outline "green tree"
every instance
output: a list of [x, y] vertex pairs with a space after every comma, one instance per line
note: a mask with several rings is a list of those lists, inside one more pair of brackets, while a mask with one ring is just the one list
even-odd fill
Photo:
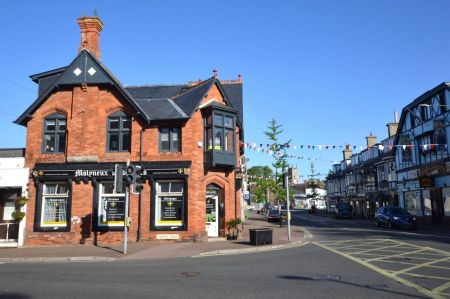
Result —
[[[273, 153], [274, 161], [272, 164], [275, 170], [275, 182], [277, 183], [274, 188], [274, 192], [278, 200], [284, 199], [286, 195], [286, 191], [284, 187], [280, 187], [284, 184], [281, 181], [283, 176], [278, 175], [280, 169], [280, 173], [287, 171], [288, 164], [286, 159], [287, 155], [286, 151], [290, 144], [291, 140], [284, 142], [279, 141], [280, 134], [284, 133], [283, 132], [282, 125], [278, 124], [276, 120], [272, 119], [269, 123], [267, 129], [264, 133], [269, 139], [271, 143], [270, 148]], [[278, 185], [281, 184], [281, 186]]]
[[272, 177], [273, 175], [273, 170], [268, 166], [253, 166], [247, 170], [247, 174], [248, 174], [250, 181], [258, 181], [258, 178], [265, 178], [267, 179]]
[[314, 200], [315, 199], [321, 199], [321, 195], [317, 192], [317, 188], [319, 188], [320, 187], [319, 182], [321, 182], [317, 179], [316, 178], [317, 174], [315, 172], [313, 163], [311, 163], [310, 169], [311, 173], [309, 176], [310, 178], [306, 184], [307, 187], [312, 189], [310, 194], [307, 195], [307, 197]]

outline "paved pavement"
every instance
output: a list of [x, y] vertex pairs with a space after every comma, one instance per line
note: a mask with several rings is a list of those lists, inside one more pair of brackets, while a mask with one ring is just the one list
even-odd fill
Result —
[[[85, 245], [59, 246], [41, 246], [37, 247], [25, 246], [21, 248], [0, 248], [0, 262], [37, 262], [50, 261], [55, 262], [86, 261], [112, 261], [121, 259], [126, 260], [165, 258], [192, 256], [202, 256], [244, 253], [259, 251], [276, 250], [300, 245], [305, 242], [304, 232], [302, 228], [294, 226], [291, 227], [291, 240], [288, 242], [287, 230], [286, 226], [280, 227], [278, 223], [269, 223], [263, 219], [260, 215], [252, 214], [249, 220], [246, 221], [238, 239], [234, 241], [228, 241], [223, 238], [212, 238], [207, 242], [175, 242], [167, 243], [146, 241], [139, 243], [128, 243], [128, 255], [122, 255], [123, 244], [117, 244], [101, 246]], [[268, 245], [256, 246], [250, 245], [249, 229], [255, 228], [273, 228], [273, 245]]]

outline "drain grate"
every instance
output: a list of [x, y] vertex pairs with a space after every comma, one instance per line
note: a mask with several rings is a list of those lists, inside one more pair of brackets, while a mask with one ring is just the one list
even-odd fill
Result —
[[315, 280], [328, 280], [335, 281], [339, 281], [343, 278], [339, 275], [323, 275], [317, 274], [319, 275], [313, 275], [312, 279]]
[[201, 273], [197, 272], [182, 272], [177, 275], [183, 277], [187, 278], [190, 278], [198, 276]]

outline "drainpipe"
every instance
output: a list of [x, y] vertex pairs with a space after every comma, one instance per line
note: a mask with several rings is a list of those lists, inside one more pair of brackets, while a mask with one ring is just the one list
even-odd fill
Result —
[[[137, 242], [140, 242], [141, 240], [141, 215], [142, 215], [141, 211], [142, 193], [142, 189], [139, 193], [138, 198], [138, 221], [137, 238]], [[140, 142], [139, 159], [139, 163], [142, 171], [142, 153], [143, 135], [144, 129], [141, 129], [140, 132]]]

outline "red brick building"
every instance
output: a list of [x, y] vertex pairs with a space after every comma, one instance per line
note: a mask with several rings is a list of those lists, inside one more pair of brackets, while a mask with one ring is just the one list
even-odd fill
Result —
[[27, 127], [25, 164], [31, 170], [24, 245], [51, 244], [107, 243], [122, 241], [125, 215], [125, 186], [120, 190], [114, 190], [114, 167], [117, 163], [124, 167], [129, 163], [142, 166], [143, 189], [141, 193], [130, 193], [129, 215], [132, 219], [129, 229], [129, 239], [203, 239], [225, 235], [225, 221], [240, 215], [240, 181], [238, 172], [243, 136], [242, 81], [238, 80], [220, 81], [216, 75], [206, 80], [188, 84], [124, 87], [100, 61], [99, 36], [104, 24], [96, 17], [84, 17], [77, 20], [81, 30], [81, 45], [78, 55], [68, 66], [34, 75], [30, 78], [39, 85], [38, 97], [15, 122]]

